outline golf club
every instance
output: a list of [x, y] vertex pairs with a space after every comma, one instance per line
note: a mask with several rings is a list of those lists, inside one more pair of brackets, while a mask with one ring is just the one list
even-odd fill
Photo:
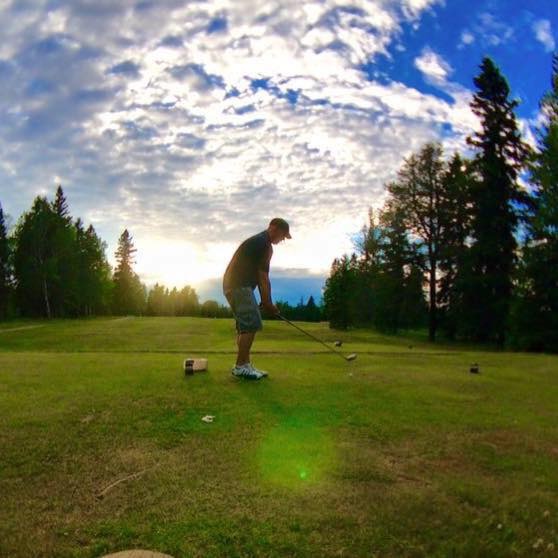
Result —
[[334, 349], [318, 338], [306, 331], [301, 328], [286, 318], [279, 313], [278, 312], [277, 317], [286, 322], [300, 331], [323, 345], [328, 349], [342, 358], [347, 361], [352, 361], [357, 358], [357, 354], [353, 353], [346, 356], [339, 352]]

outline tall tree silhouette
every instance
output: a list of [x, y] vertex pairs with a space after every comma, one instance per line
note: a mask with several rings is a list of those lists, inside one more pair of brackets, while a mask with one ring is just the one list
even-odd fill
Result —
[[14, 272], [16, 279], [16, 294], [19, 308], [26, 315], [52, 317], [52, 305], [51, 301], [53, 284], [58, 280], [57, 269], [57, 260], [51, 240], [55, 226], [56, 214], [45, 197], [36, 197], [31, 210], [22, 216], [15, 229]]
[[74, 225], [76, 242], [78, 278], [78, 298], [79, 314], [89, 316], [108, 312], [110, 305], [110, 295], [112, 286], [111, 270], [105, 255], [106, 245], [97, 235], [94, 226], [90, 225], [85, 231], [81, 219], [77, 219]]
[[521, 348], [558, 351], [558, 54], [553, 57], [553, 68], [551, 82], [551, 90], [542, 98], [541, 107], [545, 122], [538, 134], [538, 148], [531, 166], [531, 174], [532, 182], [535, 187], [535, 210], [529, 222], [527, 242], [524, 251], [524, 260], [519, 307], [514, 317], [519, 334], [519, 343]]
[[437, 303], [438, 270], [442, 233], [442, 201], [445, 184], [444, 179], [444, 162], [442, 158], [442, 147], [438, 144], [426, 144], [418, 154], [414, 154], [407, 158], [398, 173], [397, 180], [387, 185], [390, 196], [389, 203], [401, 216], [407, 231], [418, 240], [418, 247], [423, 256], [422, 262], [423, 270], [427, 277], [429, 297], [429, 339], [433, 341], [436, 335], [438, 323]]
[[117, 250], [115, 254], [117, 263], [113, 279], [113, 310], [115, 314], [138, 314], [143, 311], [145, 303], [145, 290], [138, 277], [133, 270], [134, 260], [134, 255], [137, 251], [133, 244], [133, 239], [126, 228], [119, 238]]
[[55, 199], [52, 203], [53, 216], [49, 239], [51, 246], [54, 268], [51, 289], [51, 307], [53, 315], [58, 317], [79, 315], [79, 296], [80, 286], [79, 282], [78, 255], [76, 243], [76, 230], [72, 222], [67, 200], [60, 184], [56, 189]]
[[470, 190], [472, 181], [469, 161], [464, 160], [459, 154], [455, 153], [448, 165], [444, 176], [445, 186], [441, 203], [442, 231], [439, 268], [441, 277], [439, 282], [438, 301], [442, 314], [444, 332], [451, 338], [455, 337], [459, 321], [464, 309], [464, 303], [463, 299], [467, 257], [469, 250], [469, 239], [471, 232], [471, 199]]
[[469, 335], [481, 341], [493, 340], [502, 345], [505, 339], [512, 288], [512, 276], [516, 263], [517, 244], [514, 235], [521, 216], [521, 210], [529, 204], [529, 196], [518, 185], [518, 174], [525, 165], [529, 150], [521, 138], [514, 112], [518, 102], [509, 98], [510, 89], [507, 82], [491, 59], [483, 58], [479, 75], [473, 79], [477, 90], [471, 103], [472, 110], [480, 120], [481, 130], [468, 139], [469, 144], [477, 151], [472, 165], [477, 178], [472, 188], [472, 230], [473, 242], [467, 280], [467, 294], [464, 307], [467, 311], [463, 321]]
[[345, 255], [338, 259], [336, 258], [332, 264], [330, 275], [326, 282], [324, 292], [324, 303], [325, 313], [331, 327], [337, 329], [346, 329], [353, 323], [353, 319], [351, 315], [352, 309], [352, 298], [354, 294], [355, 280], [355, 266], [354, 261]]

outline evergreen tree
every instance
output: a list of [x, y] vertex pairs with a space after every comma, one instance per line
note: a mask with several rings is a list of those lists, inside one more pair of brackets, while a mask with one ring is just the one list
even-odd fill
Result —
[[68, 208], [68, 204], [61, 185], [60, 184], [57, 188], [55, 196], [55, 200], [52, 205], [55, 212], [58, 216], [69, 224], [71, 223], [71, 218], [70, 213]]
[[305, 309], [304, 315], [306, 321], [315, 322], [319, 322], [321, 319], [321, 312], [320, 307], [316, 304], [313, 296], [311, 295], [308, 300]]
[[165, 301], [165, 287], [156, 283], [153, 288], [149, 291], [147, 299], [146, 310], [146, 314], [150, 316], [159, 316], [163, 315], [164, 311]]
[[11, 293], [11, 281], [10, 248], [4, 214], [0, 203], [0, 319], [4, 319], [8, 316], [9, 310], [9, 304]]
[[380, 269], [383, 262], [384, 236], [379, 222], [380, 214], [370, 209], [368, 216], [368, 224], [364, 225], [361, 231], [361, 237], [354, 243], [359, 257], [357, 279], [355, 283], [355, 297], [358, 302], [356, 309], [356, 322], [364, 325], [376, 322], [381, 313], [379, 306], [381, 302], [378, 289]]
[[520, 283], [519, 301], [515, 309], [513, 322], [516, 340], [520, 348], [536, 350], [558, 351], [558, 54], [553, 57], [553, 67], [550, 92], [545, 95], [541, 103], [541, 110], [546, 121], [538, 135], [538, 148], [531, 166], [531, 175], [535, 190], [535, 210], [529, 223]]
[[68, 209], [68, 204], [61, 186], [58, 186], [56, 193], [55, 200], [52, 204], [53, 216], [49, 239], [53, 256], [54, 274], [51, 289], [51, 309], [54, 316], [61, 317], [70, 315], [75, 316], [79, 314], [79, 300], [80, 294], [79, 273], [79, 256], [76, 241], [76, 230], [72, 223], [72, 219]]
[[22, 216], [15, 230], [14, 273], [16, 281], [16, 295], [19, 307], [24, 315], [52, 317], [51, 293], [53, 284], [58, 281], [57, 266], [58, 262], [51, 241], [53, 233], [56, 227], [56, 214], [45, 197], [36, 197], [31, 210]]
[[438, 294], [438, 304], [443, 314], [443, 329], [450, 338], [454, 338], [457, 330], [459, 320], [464, 311], [464, 303], [463, 298], [469, 246], [468, 242], [471, 232], [471, 211], [470, 190], [472, 179], [468, 162], [463, 160], [456, 152], [450, 162], [444, 176], [445, 185], [441, 201], [442, 234], [439, 266], [441, 275]]
[[324, 293], [324, 304], [326, 317], [329, 321], [331, 328], [338, 329], [347, 329], [353, 322], [351, 314], [352, 310], [352, 294], [354, 286], [354, 269], [352, 265], [351, 260], [348, 256], [344, 255], [341, 259], [335, 259], [332, 265], [330, 276], [326, 281]]
[[497, 67], [490, 58], [483, 58], [479, 74], [474, 80], [477, 90], [471, 103], [472, 110], [479, 117], [482, 129], [467, 141], [478, 151], [472, 164], [477, 178], [471, 190], [472, 198], [472, 242], [464, 305], [465, 315], [462, 321], [466, 333], [480, 341], [494, 340], [500, 345], [504, 343], [512, 289], [512, 275], [515, 269], [517, 244], [514, 235], [519, 222], [521, 209], [528, 205], [529, 197], [518, 185], [518, 174], [525, 164], [528, 153], [528, 149], [521, 139], [514, 112], [518, 103], [509, 99], [509, 86]]
[[197, 293], [191, 286], [185, 286], [180, 291], [178, 295], [177, 310], [177, 315], [184, 316], [195, 316], [200, 314], [200, 305]]
[[117, 266], [113, 278], [113, 310], [116, 315], [139, 314], [143, 312], [145, 301], [145, 290], [138, 277], [133, 270], [134, 259], [134, 255], [137, 251], [133, 244], [132, 237], [126, 228], [119, 238], [118, 245], [115, 255], [117, 262]]
[[442, 147], [437, 144], [427, 144], [418, 154], [414, 154], [404, 161], [403, 166], [398, 173], [397, 181], [387, 185], [390, 196], [389, 203], [394, 210], [402, 216], [404, 225], [409, 234], [417, 239], [417, 247], [424, 257], [421, 261], [424, 271], [428, 278], [429, 306], [429, 339], [434, 342], [438, 325], [437, 308], [438, 268], [439, 263], [442, 233], [442, 202], [444, 190], [444, 163], [442, 159]]
[[78, 219], [74, 225], [76, 242], [77, 264], [78, 305], [80, 315], [88, 316], [105, 313], [109, 310], [112, 285], [111, 270], [105, 255], [106, 245], [97, 235], [92, 224], [84, 231], [81, 219]]
[[396, 333], [403, 328], [417, 327], [424, 324], [426, 305], [422, 286], [424, 282], [422, 267], [422, 257], [419, 246], [410, 243], [406, 222], [406, 217], [400, 206], [388, 203], [381, 215], [380, 220], [382, 233], [381, 240], [382, 253], [376, 285], [377, 300], [375, 304], [376, 310], [373, 322], [379, 330]]

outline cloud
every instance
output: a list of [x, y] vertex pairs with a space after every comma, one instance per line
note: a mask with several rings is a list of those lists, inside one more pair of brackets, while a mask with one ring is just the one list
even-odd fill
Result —
[[416, 58], [414, 63], [416, 68], [423, 73], [427, 81], [437, 84], [441, 84], [445, 83], [448, 77], [453, 71], [450, 65], [439, 55], [432, 51], [429, 47], [425, 47], [420, 56]]
[[513, 27], [500, 20], [492, 13], [484, 10], [475, 17], [475, 21], [469, 28], [462, 31], [458, 47], [462, 49], [467, 46], [476, 43], [484, 47], [495, 47], [507, 44], [516, 40], [516, 33]]
[[458, 48], [462, 48], [469, 45], [473, 44], [475, 41], [475, 36], [469, 31], [466, 30], [462, 32], [458, 46]]
[[411, 18], [417, 18], [426, 10], [432, 7], [437, 4], [445, 4], [444, 0], [403, 0], [402, 4], [404, 13]]
[[556, 46], [555, 40], [552, 33], [551, 24], [549, 20], [545, 19], [534, 21], [533, 26], [533, 30], [535, 34], [536, 39], [544, 46], [546, 51], [551, 52], [555, 50]]
[[405, 23], [418, 23], [422, 13], [441, 3], [433, 0], [383, 1], [370, 0], [303, 2], [296, 0], [184, 2], [168, 0], [163, 11], [153, 2], [75, 0], [70, 3], [29, 3], [26, 8], [7, 7], [0, 15], [0, 22], [8, 35], [0, 48], [0, 118], [2, 122], [0, 184], [11, 184], [0, 196], [12, 215], [27, 209], [37, 193], [54, 190], [55, 180], [64, 186], [73, 214], [93, 223], [113, 253], [118, 234], [126, 227], [133, 232], [140, 255], [150, 262], [157, 260], [157, 241], [167, 242], [190, 255], [173, 263], [181, 269], [194, 265], [205, 278], [218, 273], [238, 241], [264, 227], [273, 215], [288, 217], [298, 240], [277, 250], [276, 265], [324, 273], [334, 257], [351, 248], [350, 234], [362, 226], [369, 206], [382, 204], [385, 182], [393, 178], [404, 157], [427, 141], [442, 138], [449, 147], [458, 146], [475, 122], [468, 109], [468, 92], [449, 82], [452, 69], [438, 54], [426, 48], [415, 63], [426, 78], [444, 87], [448, 100], [425, 94], [395, 80], [380, 83], [368, 80], [360, 66], [388, 54]]

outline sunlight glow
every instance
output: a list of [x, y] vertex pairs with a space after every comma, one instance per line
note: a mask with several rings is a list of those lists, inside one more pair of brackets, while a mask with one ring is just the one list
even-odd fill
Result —
[[233, 250], [230, 245], [224, 244], [213, 245], [207, 251], [203, 246], [184, 241], [172, 241], [154, 238], [144, 239], [138, 237], [137, 244], [141, 246], [141, 250], [137, 254], [135, 270], [149, 286], [157, 282], [169, 288], [176, 287], [180, 289], [186, 285], [194, 287], [208, 279], [222, 276]]

